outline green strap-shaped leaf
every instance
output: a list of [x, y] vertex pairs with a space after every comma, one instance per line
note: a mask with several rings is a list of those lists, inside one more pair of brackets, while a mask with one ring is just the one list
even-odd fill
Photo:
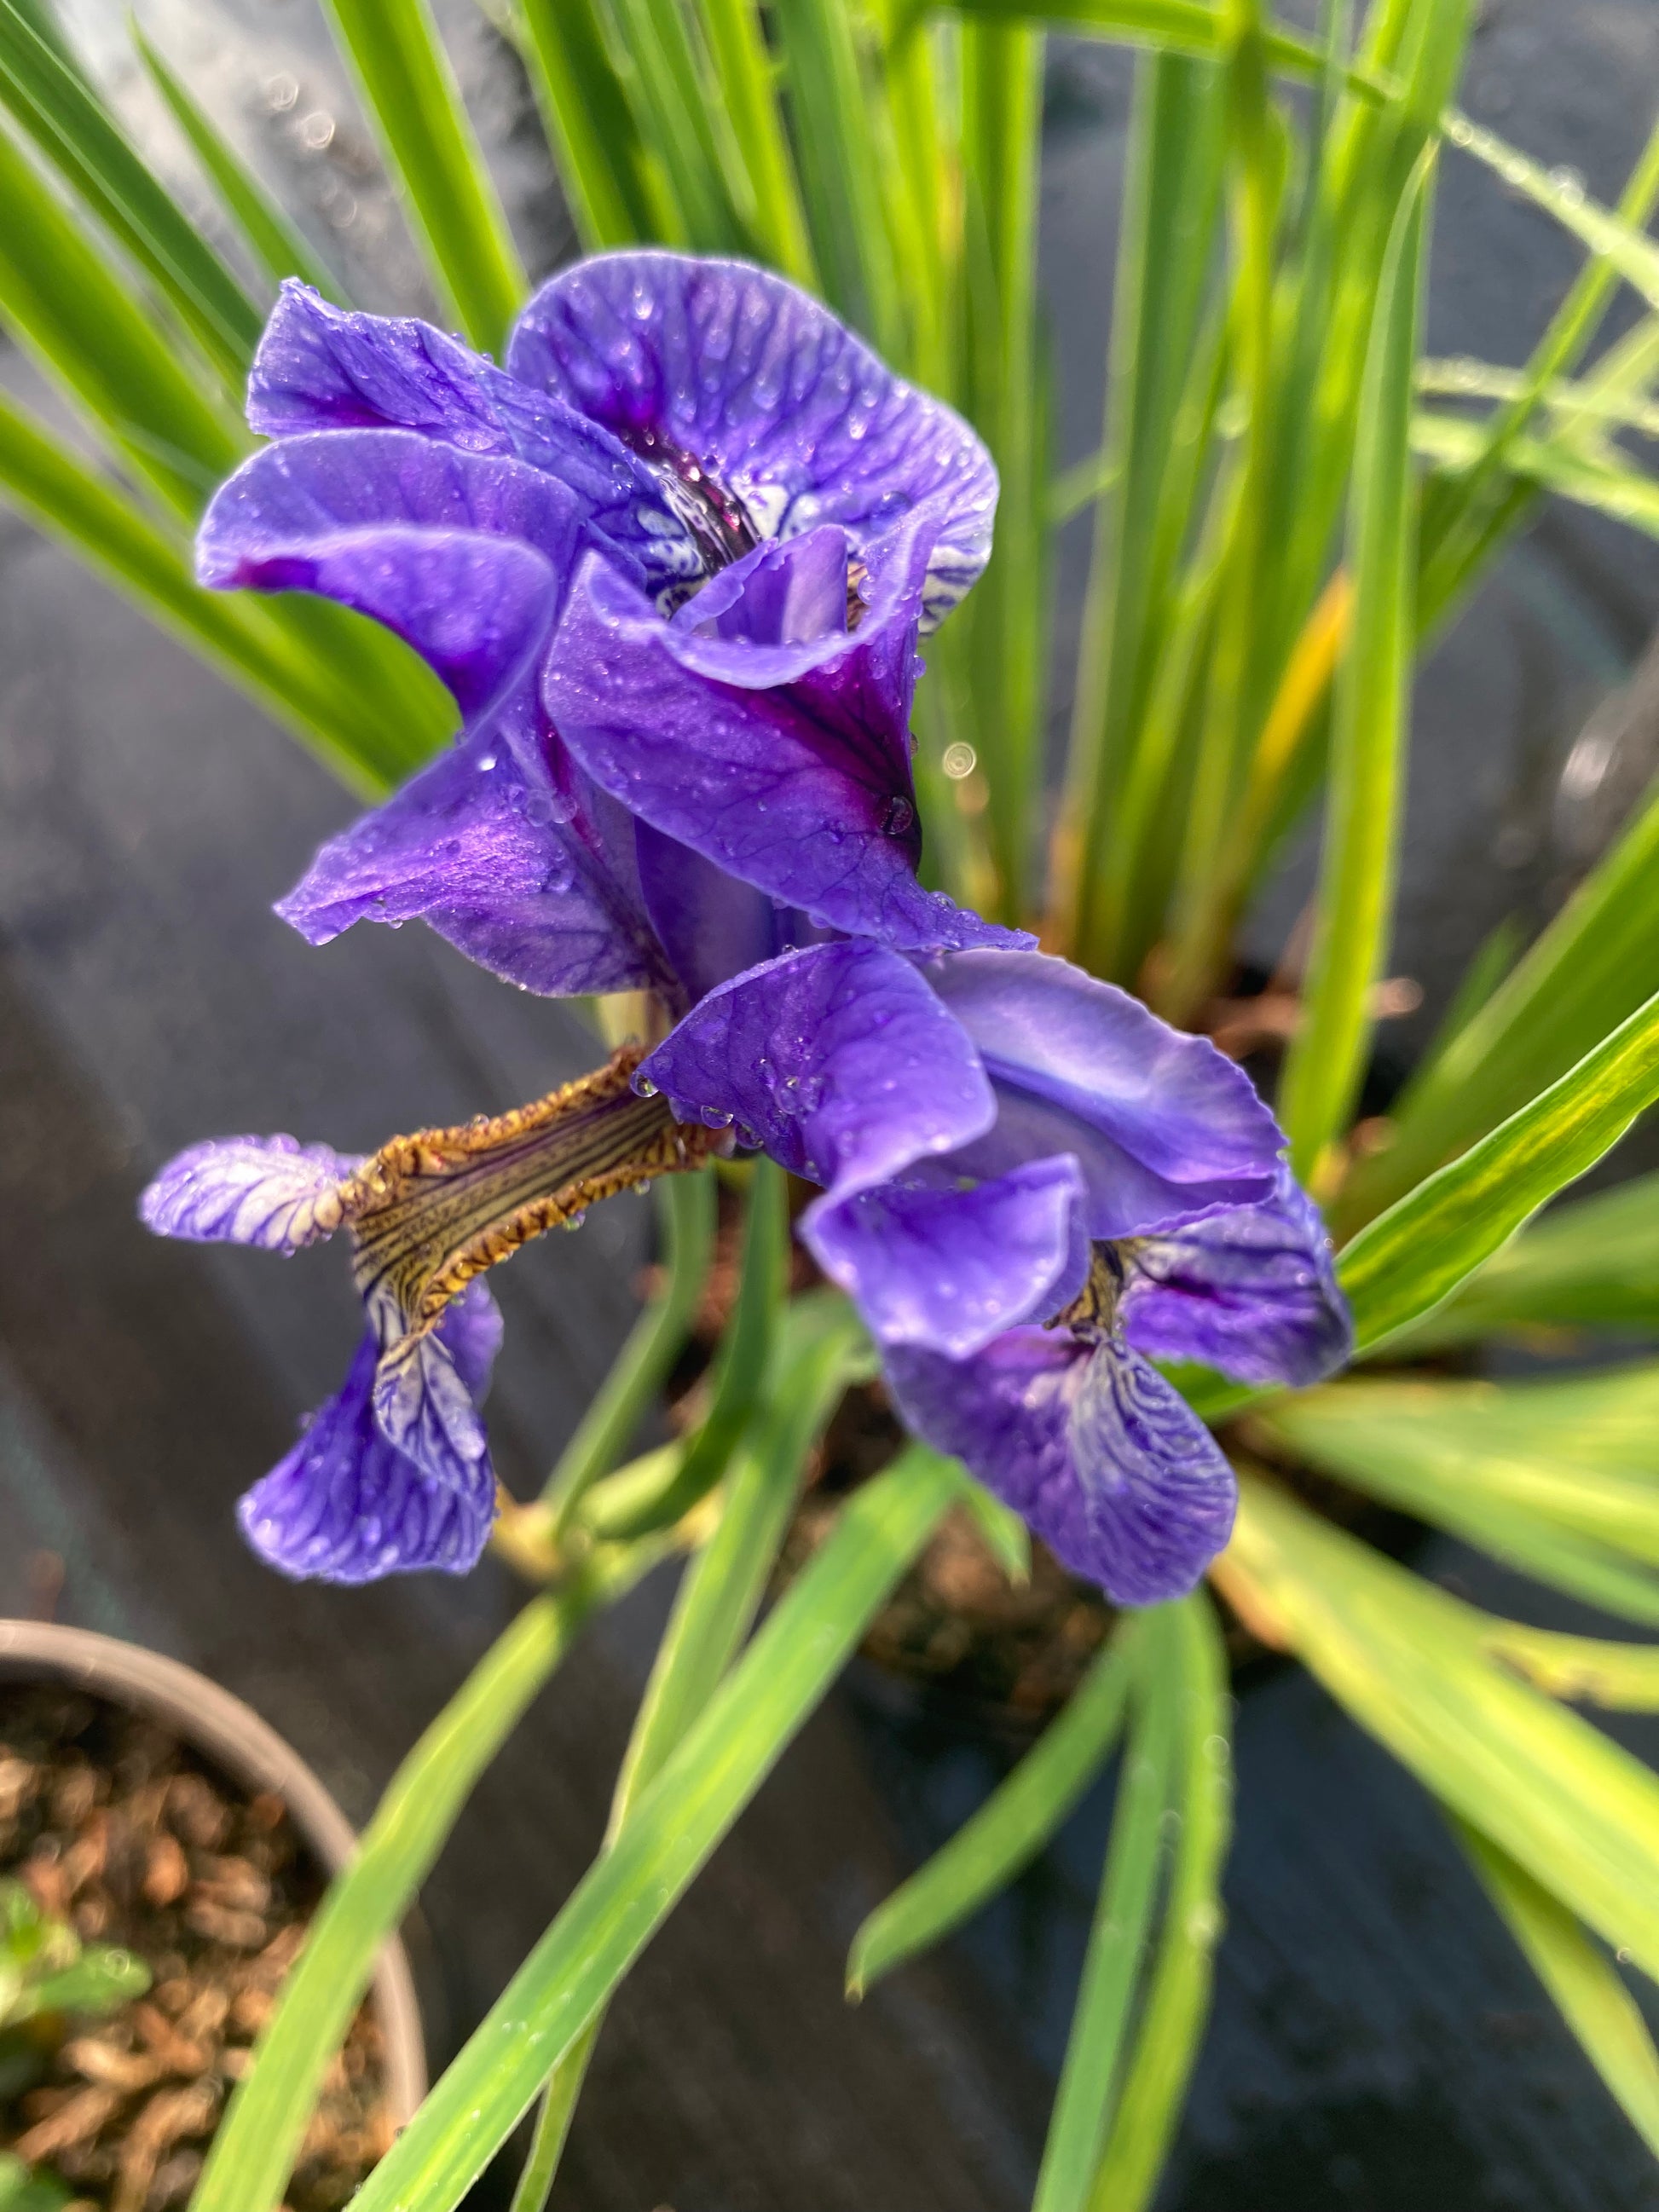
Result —
[[1139, 836], [1126, 836], [1132, 734], [1144, 727], [1200, 479], [1205, 439], [1175, 437], [1209, 285], [1220, 195], [1224, 116], [1219, 72], [1184, 57], [1152, 56], [1139, 63], [1131, 131], [1127, 191], [1116, 265], [1104, 444], [1092, 471], [1110, 470], [1114, 481], [1097, 509], [1068, 750], [1069, 804], [1059, 856], [1068, 878], [1065, 893], [1074, 914], [1066, 934], [1093, 972], [1121, 975], [1139, 964], [1129, 913]]
[[1008, 1884], [1063, 1822], [1107, 1759], [1121, 1732], [1137, 1628], [1133, 1624], [1120, 1630], [1038, 1741], [987, 1801], [943, 1847], [867, 1917], [854, 1938], [848, 1965], [848, 1994], [859, 1998], [877, 1979], [949, 1934]]
[[622, 81], [609, 55], [595, 0], [520, 0], [524, 51], [548, 136], [583, 246], [591, 252], [656, 239], [674, 243], [680, 233], [659, 231], [647, 178], [647, 161]]
[[298, 276], [340, 306], [347, 304], [343, 291], [278, 203], [270, 196], [136, 21], [131, 31], [140, 58], [252, 252], [274, 282]]
[[349, 60], [390, 168], [424, 247], [434, 283], [476, 347], [497, 353], [525, 296], [527, 283], [501, 205], [426, 0], [325, 0], [339, 41]]
[[555, 1598], [538, 1598], [525, 1607], [400, 1766], [363, 1837], [356, 1859], [331, 1886], [308, 1931], [305, 1946], [257, 2046], [255, 2064], [234, 2096], [191, 2202], [191, 2212], [242, 2212], [278, 2202], [306, 2130], [317, 2090], [371, 1977], [379, 1951], [402, 1920], [481, 1774], [565, 1653], [593, 1606], [617, 1596], [662, 1553], [661, 1547], [635, 1547]]
[[1498, 1331], [1517, 1328], [1622, 1328], [1650, 1332], [1659, 1328], [1659, 1174], [1649, 1174], [1598, 1194], [1553, 1210], [1504, 1247], [1441, 1306], [1411, 1329], [1413, 1350], [1477, 1340]]
[[[758, 1609], [796, 1502], [804, 1461], [866, 1356], [863, 1332], [840, 1297], [810, 1294], [789, 1308], [766, 1388], [766, 1408], [731, 1467], [716, 1528], [684, 1577], [619, 1771], [605, 1841], [615, 1841], [639, 1796], [679, 1742], [731, 1662]], [[543, 2212], [604, 2014], [597, 2013], [554, 2069], [543, 2096], [530, 2154], [520, 2176], [511, 2212]], [[775, 1169], [775, 1185], [762, 1184], [758, 1222], [753, 1212], [744, 1296], [757, 1280], [775, 1302], [781, 1290], [778, 1229], [784, 1178]]]
[[672, 1524], [690, 1510], [723, 1473], [758, 1403], [772, 1358], [775, 1335], [784, 1295], [788, 1248], [787, 1185], [783, 1171], [763, 1156], [751, 1170], [738, 1300], [716, 1355], [708, 1411], [688, 1445], [673, 1452], [667, 1480], [606, 1497], [590, 1492], [583, 1509], [584, 1523], [608, 1539], [623, 1540]]
[[1646, 1973], [1659, 1973], [1659, 1778], [1579, 1717], [1549, 1700], [1491, 1654], [1485, 1638], [1507, 1631], [1315, 1516], [1279, 1489], [1245, 1472], [1234, 1540], [1212, 1572], [1252, 1620], [1299, 1656], [1338, 1699], [1455, 1812], [1496, 1842], [1611, 1945], [1626, 1947]]
[[550, 2069], [576, 2042], [832, 1682], [874, 1613], [922, 1545], [958, 1486], [953, 1463], [913, 1446], [891, 1468], [852, 1496], [833, 1532], [764, 1624], [625, 1822], [611, 1850], [592, 1868], [355, 2202], [358, 2212], [452, 2212], [534, 2098]]
[[718, 1186], [711, 1170], [665, 1177], [658, 1190], [665, 1235], [665, 1285], [646, 1305], [550, 1475], [544, 1494], [552, 1510], [556, 1535], [591, 1484], [611, 1468], [657, 1395], [684, 1342], [713, 1256]]
[[727, 118], [733, 151], [745, 171], [748, 191], [745, 218], [759, 252], [767, 262], [807, 289], [817, 289], [817, 276], [793, 155], [780, 106], [775, 75], [757, 7], [752, 0], [700, 0], [698, 13]]
[[730, 119], [712, 94], [706, 58], [696, 46], [681, 0], [611, 0], [623, 49], [629, 62], [631, 98], [641, 138], [663, 171], [676, 221], [691, 250], [706, 253], [753, 251], [744, 207], [733, 186], [749, 182], [732, 138]]
[[1089, 2212], [1140, 2212], [1151, 2203], [1173, 2136], [1208, 2014], [1213, 1954], [1224, 1925], [1219, 1887], [1231, 1829], [1232, 1799], [1227, 1662], [1218, 1627], [1207, 1600], [1199, 1592], [1169, 1609], [1174, 1631], [1172, 1662], [1180, 1686], [1173, 1865], [1148, 1988], [1115, 2117], [1089, 2201]]
[[179, 511], [193, 519], [211, 491], [246, 452], [246, 440], [216, 402], [203, 390], [203, 373], [148, 313], [4, 125], [0, 125], [0, 312], [13, 334], [71, 394], [132, 465]]
[[1328, 793], [1315, 932], [1300, 1023], [1290, 1043], [1279, 1099], [1293, 1170], [1306, 1182], [1347, 1122], [1362, 1079], [1373, 1022], [1371, 1009], [1389, 952], [1409, 726], [1410, 675], [1413, 646], [1414, 490], [1409, 449], [1413, 383], [1426, 263], [1431, 153], [1418, 164], [1398, 211], [1384, 263], [1358, 413], [1351, 498], [1348, 559], [1355, 586], [1350, 643], [1339, 671], [1332, 733]]
[[1082, 2212], [1086, 2204], [1117, 2099], [1132, 2008], [1155, 1917], [1166, 1817], [1176, 1798], [1182, 1686], [1171, 1622], [1162, 1607], [1145, 1616], [1134, 1644], [1135, 1713], [1121, 1765], [1118, 1792], [1097, 1902], [1033, 2203], [1033, 2212]]
[[[28, 412], [0, 398], [0, 495], [121, 589], [152, 619], [249, 693], [321, 757], [345, 783], [366, 797], [378, 796], [412, 763], [409, 742], [420, 735], [420, 718], [399, 710], [396, 693], [386, 683], [356, 690], [339, 661], [291, 626], [280, 604], [206, 592], [195, 586], [183, 547], [153, 525], [131, 499], [88, 467]], [[401, 652], [389, 638], [372, 636], [373, 643]]]
[[1659, 2157], [1659, 2057], [1641, 2014], [1617, 1971], [1559, 1899], [1486, 1837], [1465, 1821], [1454, 1820], [1454, 1826], [1488, 1893], [1541, 1983], [1613, 2095], [1655, 2155]]
[[[1224, 9], [1199, 0], [951, 0], [955, 10], [962, 15], [998, 21], [1041, 21], [1181, 53], [1212, 58], [1224, 51]], [[1293, 33], [1270, 28], [1265, 34], [1264, 49], [1273, 69], [1305, 78], [1318, 78], [1325, 64], [1318, 48]], [[1358, 70], [1349, 74], [1352, 88], [1373, 101], [1385, 97], [1389, 88], [1383, 76]]]
[[1264, 1437], [1368, 1492], [1449, 1529], [1540, 1579], [1632, 1619], [1659, 1622], [1659, 1370], [1640, 1366], [1560, 1383], [1498, 1384], [1355, 1378], [1310, 1393], [1277, 1398], [1252, 1417]]
[[1457, 1159], [1431, 1176], [1360, 1233], [1340, 1255], [1340, 1277], [1352, 1306], [1358, 1348], [1371, 1350], [1407, 1323], [1431, 1311], [1553, 1194], [1593, 1166], [1659, 1093], [1659, 996], [1657, 993], [1557, 1082]]
[[890, 358], [902, 359], [903, 294], [893, 254], [879, 154], [856, 35], [862, 25], [845, 0], [775, 0], [772, 10], [784, 61], [806, 217], [817, 263], [830, 303]]
[[80, 198], [148, 273], [238, 397], [263, 319], [259, 309], [134, 149], [80, 73], [35, 28], [12, 0], [0, 0], [0, 100]]

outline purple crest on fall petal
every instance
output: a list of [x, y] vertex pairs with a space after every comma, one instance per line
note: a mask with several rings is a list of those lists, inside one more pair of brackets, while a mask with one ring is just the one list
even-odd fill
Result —
[[1237, 1498], [1233, 1473], [1212, 1437], [1179, 1395], [1135, 1353], [1112, 1341], [1091, 1346], [1061, 1334], [1024, 1328], [1000, 1337], [976, 1356], [959, 1362], [911, 1348], [890, 1348], [884, 1357], [889, 1381], [905, 1421], [939, 1448], [958, 1455], [978, 1478], [1023, 1516], [1069, 1569], [1099, 1585], [1117, 1603], [1137, 1606], [1160, 1602], [1189, 1590], [1230, 1534]]
[[1328, 1233], [1316, 1207], [1285, 1169], [1272, 1200], [1219, 1215], [1177, 1231], [1134, 1242], [1125, 1249], [1127, 1274], [1121, 1310], [1125, 1333], [1139, 1349], [1155, 1358], [1204, 1362], [1243, 1382], [1306, 1387], [1337, 1370], [1352, 1352], [1352, 1328], [1346, 1303], [1337, 1283]]
[[[370, 1408], [378, 1346], [367, 1336], [361, 1344], [342, 1390], [310, 1419], [295, 1447], [240, 1501], [239, 1518], [250, 1545], [270, 1565], [292, 1577], [358, 1584], [390, 1574], [429, 1569], [464, 1574], [475, 1564], [487, 1540], [495, 1510], [495, 1480], [486, 1453], [470, 1462], [464, 1483], [439, 1483], [385, 1437]], [[485, 1394], [501, 1333], [500, 1314], [483, 1284], [474, 1282], [450, 1307], [438, 1327], [451, 1370], [476, 1407]]]
[[302, 1145], [289, 1135], [210, 1139], [191, 1146], [171, 1159], [143, 1193], [138, 1211], [146, 1225], [159, 1234], [190, 1241], [234, 1243], [288, 1254], [333, 1232], [339, 1221], [338, 1207], [331, 1205], [339, 1184], [360, 1163], [321, 1144]]

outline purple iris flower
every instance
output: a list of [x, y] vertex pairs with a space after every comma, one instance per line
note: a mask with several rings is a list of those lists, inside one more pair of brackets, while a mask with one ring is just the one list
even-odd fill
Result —
[[210, 586], [319, 592], [386, 623], [429, 662], [462, 710], [459, 744], [329, 846], [279, 910], [316, 945], [359, 921], [424, 919], [470, 957], [521, 987], [553, 995], [647, 988], [684, 1006], [714, 979], [825, 929], [872, 936], [908, 951], [1027, 942], [923, 890], [908, 725], [919, 637], [969, 587], [988, 555], [997, 484], [989, 454], [961, 418], [895, 377], [826, 310], [786, 282], [745, 264], [649, 251], [595, 257], [552, 278], [520, 317], [501, 368], [424, 324], [337, 311], [301, 284], [287, 285], [252, 366], [248, 419], [273, 440], [225, 483], [202, 525], [198, 571]]
[[910, 1426], [955, 1455], [1024, 1516], [1064, 1562], [1123, 1603], [1147, 1604], [1185, 1591], [1229, 1536], [1236, 1498], [1232, 1471], [1208, 1431], [1148, 1358], [1203, 1361], [1247, 1382], [1306, 1384], [1346, 1358], [1352, 1334], [1321, 1219], [1282, 1164], [1283, 1135], [1243, 1073], [1205, 1040], [1176, 1032], [1121, 991], [1036, 952], [971, 950], [916, 963], [866, 942], [803, 948], [713, 989], [642, 1064], [636, 1084], [659, 1086], [680, 1121], [732, 1118], [740, 1138], [823, 1188], [798, 1224], [823, 1270], [851, 1294], [880, 1346], [895, 1398]]
[[1344, 1356], [1348, 1328], [1317, 1216], [1283, 1170], [1279, 1131], [1238, 1069], [1125, 997], [921, 887], [908, 725], [918, 639], [971, 584], [988, 553], [996, 477], [982, 447], [955, 415], [898, 381], [816, 302], [746, 265], [642, 252], [600, 257], [555, 278], [529, 306], [499, 368], [424, 325], [343, 313], [289, 286], [255, 361], [249, 419], [275, 441], [228, 481], [204, 522], [199, 571], [212, 585], [319, 592], [386, 623], [428, 660], [462, 710], [457, 745], [325, 849], [280, 912], [319, 945], [358, 921], [422, 918], [480, 964], [544, 994], [646, 989], [676, 1027], [648, 1057], [626, 1048], [593, 1076], [498, 1119], [394, 1140], [365, 1161], [276, 1137], [198, 1145], [161, 1171], [143, 1208], [160, 1232], [286, 1250], [343, 1231], [368, 1326], [345, 1386], [242, 1507], [250, 1540], [283, 1571], [351, 1581], [407, 1568], [470, 1566], [487, 1537], [495, 1489], [479, 1408], [500, 1328], [477, 1273], [596, 1200], [742, 1142], [823, 1188], [800, 1222], [805, 1240], [866, 1317], [907, 1419], [1010, 1499], [1069, 1564], [1129, 1603], [1186, 1589], [1228, 1534], [1233, 1480], [1213, 1440], [1146, 1357], [1200, 1358], [1248, 1380], [1309, 1381]]

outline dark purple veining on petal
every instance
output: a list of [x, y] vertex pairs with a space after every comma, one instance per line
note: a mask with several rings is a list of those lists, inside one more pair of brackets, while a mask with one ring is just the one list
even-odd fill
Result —
[[[343, 1389], [310, 1419], [296, 1446], [239, 1502], [238, 1518], [251, 1547], [270, 1565], [291, 1577], [358, 1585], [390, 1574], [428, 1570], [465, 1574], [476, 1564], [488, 1537], [495, 1510], [495, 1478], [486, 1452], [468, 1463], [462, 1483], [436, 1481], [385, 1437], [374, 1418], [370, 1400], [379, 1347], [369, 1335], [360, 1344]], [[454, 1375], [476, 1406], [484, 1395], [501, 1336], [501, 1316], [484, 1285], [471, 1285], [439, 1324]]]

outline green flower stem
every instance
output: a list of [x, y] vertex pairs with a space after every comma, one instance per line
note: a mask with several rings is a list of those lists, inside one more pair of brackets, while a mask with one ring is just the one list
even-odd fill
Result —
[[684, 1341], [706, 1276], [714, 1243], [716, 1185], [712, 1173], [668, 1176], [659, 1187], [665, 1231], [666, 1285], [641, 1312], [614, 1364], [554, 1469], [542, 1498], [551, 1512], [550, 1534], [556, 1541], [583, 1494], [595, 1480], [610, 1470], [663, 1383]]

